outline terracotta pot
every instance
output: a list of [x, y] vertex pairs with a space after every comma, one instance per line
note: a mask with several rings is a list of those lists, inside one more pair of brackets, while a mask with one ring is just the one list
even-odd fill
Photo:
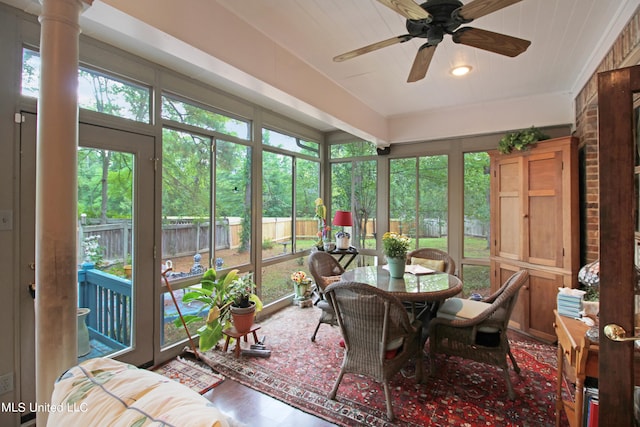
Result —
[[249, 332], [254, 322], [255, 312], [256, 307], [254, 302], [251, 302], [249, 307], [244, 308], [232, 306], [230, 307], [232, 319], [233, 324], [236, 330], [240, 333], [244, 333]]

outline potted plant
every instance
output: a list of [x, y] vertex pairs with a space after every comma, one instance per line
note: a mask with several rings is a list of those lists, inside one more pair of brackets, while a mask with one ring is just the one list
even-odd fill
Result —
[[498, 151], [503, 154], [508, 154], [515, 150], [523, 151], [528, 149], [539, 141], [549, 139], [550, 137], [544, 134], [538, 129], [533, 126], [530, 128], [506, 134], [499, 140]]
[[294, 303], [298, 304], [302, 301], [309, 299], [309, 294], [311, 283], [311, 281], [308, 277], [304, 271], [296, 271], [291, 275], [291, 279], [294, 284], [295, 295], [294, 299]]
[[[188, 325], [202, 320], [202, 312], [206, 311], [207, 315], [205, 324], [197, 330], [200, 336], [199, 346], [202, 351], [206, 351], [214, 347], [223, 336], [222, 331], [231, 327], [231, 305], [237, 305], [248, 304], [247, 300], [254, 302], [252, 315], [262, 309], [262, 303], [254, 292], [255, 286], [251, 275], [240, 277], [237, 268], [219, 276], [215, 269], [211, 268], [203, 274], [200, 287], [191, 287], [183, 297], [183, 302], [187, 304], [196, 301], [204, 304], [197, 314], [183, 316], [186, 324]], [[176, 327], [182, 326], [179, 318], [174, 321]], [[246, 291], [248, 286], [250, 290]]]
[[256, 284], [253, 280], [253, 274], [251, 273], [237, 278], [231, 282], [229, 295], [232, 301], [230, 306], [230, 310], [233, 321], [233, 325], [238, 332], [243, 333], [248, 332], [253, 324], [255, 313], [262, 309], [262, 302], [255, 293]]
[[391, 232], [386, 232], [383, 236], [383, 251], [386, 257], [391, 278], [403, 278], [405, 270], [406, 258], [410, 243], [410, 239], [407, 235]]

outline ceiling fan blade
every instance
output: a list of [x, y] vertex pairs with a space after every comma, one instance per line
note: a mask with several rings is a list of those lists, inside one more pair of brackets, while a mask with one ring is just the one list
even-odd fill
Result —
[[349, 52], [344, 53], [333, 58], [333, 61], [337, 62], [341, 62], [355, 57], [370, 52], [389, 46], [400, 43], [403, 43], [413, 38], [414, 37], [408, 34], [395, 37], [385, 40], [366, 46], [354, 50]]
[[530, 41], [498, 33], [471, 27], [464, 27], [453, 33], [452, 40], [456, 43], [462, 44], [489, 51], [510, 57], [514, 57], [524, 52], [528, 48], [531, 43]]
[[425, 77], [431, 61], [436, 49], [437, 45], [433, 45], [423, 44], [417, 53], [415, 58], [407, 80], [408, 83], [415, 82], [424, 78]]
[[379, 2], [395, 11], [403, 16], [408, 19], [413, 20], [426, 20], [431, 21], [432, 18], [431, 15], [412, 0], [378, 0]]
[[473, 20], [491, 13], [521, 1], [522, 0], [474, 0], [460, 8], [457, 14], [465, 20]]

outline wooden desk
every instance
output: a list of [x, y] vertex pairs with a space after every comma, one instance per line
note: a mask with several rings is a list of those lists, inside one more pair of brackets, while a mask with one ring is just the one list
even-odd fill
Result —
[[[584, 382], [586, 377], [598, 378], [598, 363], [599, 345], [590, 342], [585, 335], [589, 327], [581, 321], [560, 315], [554, 309], [555, 319], [554, 326], [558, 340], [558, 355], [556, 409], [556, 427], [560, 426], [561, 410], [565, 410], [571, 427], [577, 427], [582, 426], [583, 406], [583, 394]], [[570, 401], [562, 401], [562, 386], [564, 374], [576, 384], [575, 397], [575, 403]]]

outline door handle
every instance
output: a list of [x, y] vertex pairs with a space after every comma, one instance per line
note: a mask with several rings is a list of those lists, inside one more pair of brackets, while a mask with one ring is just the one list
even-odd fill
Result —
[[604, 333], [606, 337], [613, 341], [620, 342], [635, 341], [640, 340], [640, 336], [635, 336], [627, 337], [627, 333], [624, 328], [616, 324], [607, 324], [604, 328]]

